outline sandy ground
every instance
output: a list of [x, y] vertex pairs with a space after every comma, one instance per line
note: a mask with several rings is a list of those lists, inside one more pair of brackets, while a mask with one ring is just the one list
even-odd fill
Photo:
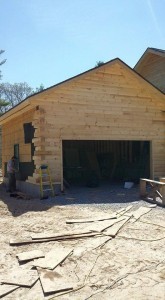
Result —
[[[12, 293], [2, 298], [4, 299], [37, 300], [50, 299], [69, 300], [67, 299], [80, 300], [85, 300], [87, 299], [98, 300], [102, 299], [129, 300], [165, 299], [165, 209], [157, 206], [134, 223], [129, 220], [120, 231], [116, 237], [103, 244], [105, 237], [94, 237], [60, 242], [63, 246], [72, 246], [74, 251], [56, 270], [63, 274], [64, 278], [71, 279], [75, 287], [79, 287], [79, 289], [63, 295], [53, 298], [53, 296], [44, 298], [43, 292], [39, 280], [31, 289], [25, 288], [20, 288]], [[2, 276], [4, 272], [14, 269], [18, 271], [18, 268], [31, 269], [31, 262], [19, 265], [16, 255], [21, 252], [39, 249], [45, 253], [51, 250], [54, 245], [59, 242], [48, 242], [36, 244], [37, 243], [19, 246], [10, 246], [9, 242], [11, 238], [23, 238], [30, 237], [32, 233], [43, 233], [62, 232], [66, 230], [84, 229], [87, 225], [85, 224], [66, 224], [66, 219], [71, 218], [87, 218], [105, 213], [110, 213], [120, 208], [126, 207], [131, 204], [133, 205], [131, 211], [138, 209], [140, 205], [149, 207], [150, 204], [142, 201], [137, 201], [138, 195], [138, 191], [135, 189], [129, 192], [128, 199], [125, 191], [121, 194], [121, 190], [113, 193], [114, 199], [116, 194], [116, 200], [115, 204], [110, 202], [110, 194], [108, 197], [109, 201], [105, 203], [95, 204], [80, 204], [64, 205], [60, 205], [60, 201], [63, 203], [72, 201], [75, 196], [77, 200], [79, 196], [79, 191], [68, 191], [67, 194], [53, 200], [42, 201], [38, 199], [28, 200], [19, 200], [14, 198], [10, 198], [1, 184], [0, 189], [0, 208], [1, 212], [0, 225], [0, 272]], [[98, 197], [97, 191], [91, 191], [93, 199]], [[103, 247], [96, 247], [101, 243]], [[104, 193], [102, 197], [107, 197]]]

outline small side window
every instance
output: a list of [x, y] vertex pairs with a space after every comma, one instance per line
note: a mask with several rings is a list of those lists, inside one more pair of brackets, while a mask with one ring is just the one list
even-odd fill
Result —
[[35, 130], [33, 126], [32, 127], [32, 123], [25, 123], [23, 124], [24, 132], [24, 140], [25, 144], [32, 143], [32, 139], [34, 138], [34, 132]]

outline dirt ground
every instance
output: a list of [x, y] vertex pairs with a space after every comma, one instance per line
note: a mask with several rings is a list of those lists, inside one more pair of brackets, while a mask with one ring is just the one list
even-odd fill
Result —
[[[69, 300], [84, 300], [88, 299], [97, 300], [103, 299], [107, 300], [111, 299], [118, 300], [132, 300], [165, 299], [165, 209], [157, 206], [152, 208], [150, 212], [140, 217], [140, 219], [133, 223], [131, 218], [121, 229], [115, 238], [113, 238], [104, 244], [105, 236], [99, 236], [55, 242], [56, 241], [29, 244], [20, 246], [10, 246], [9, 242], [11, 238], [27, 238], [36, 233], [58, 233], [66, 231], [86, 229], [87, 224], [66, 224], [67, 218], [89, 218], [98, 216], [100, 214], [114, 212], [131, 204], [132, 206], [130, 212], [136, 210], [141, 206], [149, 207], [150, 204], [138, 199], [138, 193], [137, 189], [128, 192], [128, 199], [125, 191], [113, 191], [113, 200], [116, 194], [116, 202], [111, 203], [110, 195], [107, 196], [109, 200], [98, 204], [90, 203], [81, 204], [75, 201], [75, 204], [67, 205], [60, 205], [73, 200], [75, 196], [77, 200], [82, 192], [68, 191], [66, 195], [58, 196], [53, 200], [42, 200], [36, 199], [28, 200], [24, 200], [12, 198], [5, 192], [5, 188], [1, 184], [0, 189], [0, 208], [1, 212], [0, 225], [0, 271], [1, 275], [14, 269], [17, 273], [18, 268], [25, 269], [31, 269], [32, 266], [31, 261], [23, 264], [19, 265], [16, 255], [21, 252], [40, 249], [45, 253], [51, 250], [53, 246], [59, 243], [65, 246], [72, 246], [75, 251], [55, 270], [63, 274], [66, 281], [68, 277], [72, 281], [75, 289], [67, 294], [45, 297], [44, 296], [39, 279], [31, 289], [22, 287], [3, 297], [3, 299], [37, 300], [50, 299]], [[93, 198], [98, 197], [97, 191], [87, 191], [93, 195]], [[102, 197], [107, 198], [104, 193]]]

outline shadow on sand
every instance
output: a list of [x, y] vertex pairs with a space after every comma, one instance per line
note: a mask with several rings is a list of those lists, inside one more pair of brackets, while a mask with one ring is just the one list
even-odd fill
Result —
[[26, 200], [10, 197], [10, 194], [6, 192], [5, 186], [2, 184], [0, 184], [0, 200], [4, 202], [7, 205], [8, 209], [14, 217], [19, 216], [30, 211], [45, 211], [53, 206], [80, 205], [91, 205], [89, 204], [101, 205], [125, 204], [137, 201], [139, 201], [139, 186], [135, 185], [130, 189], [125, 189], [123, 183], [102, 183], [99, 187], [93, 188], [82, 186], [72, 186], [68, 189], [66, 189], [64, 193], [60, 193], [54, 197], [50, 197], [50, 196], [46, 199], [40, 200], [42, 199], [34, 199]]
[[15, 197], [10, 197], [10, 193], [6, 192], [6, 189], [3, 183], [1, 183], [0, 186], [0, 202], [2, 202], [5, 204], [6, 204], [8, 211], [15, 217], [17, 217], [28, 212], [33, 211], [45, 211], [49, 209], [50, 207], [51, 206], [47, 204], [39, 199], [32, 199], [28, 200], [13, 198]]

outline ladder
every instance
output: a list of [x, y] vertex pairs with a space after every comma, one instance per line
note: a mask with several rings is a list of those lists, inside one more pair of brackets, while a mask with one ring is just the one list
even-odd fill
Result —
[[41, 165], [39, 169], [40, 171], [40, 189], [41, 199], [44, 198], [44, 192], [50, 191], [53, 197], [55, 194], [54, 195], [54, 191], [51, 178], [50, 171], [48, 165]]

